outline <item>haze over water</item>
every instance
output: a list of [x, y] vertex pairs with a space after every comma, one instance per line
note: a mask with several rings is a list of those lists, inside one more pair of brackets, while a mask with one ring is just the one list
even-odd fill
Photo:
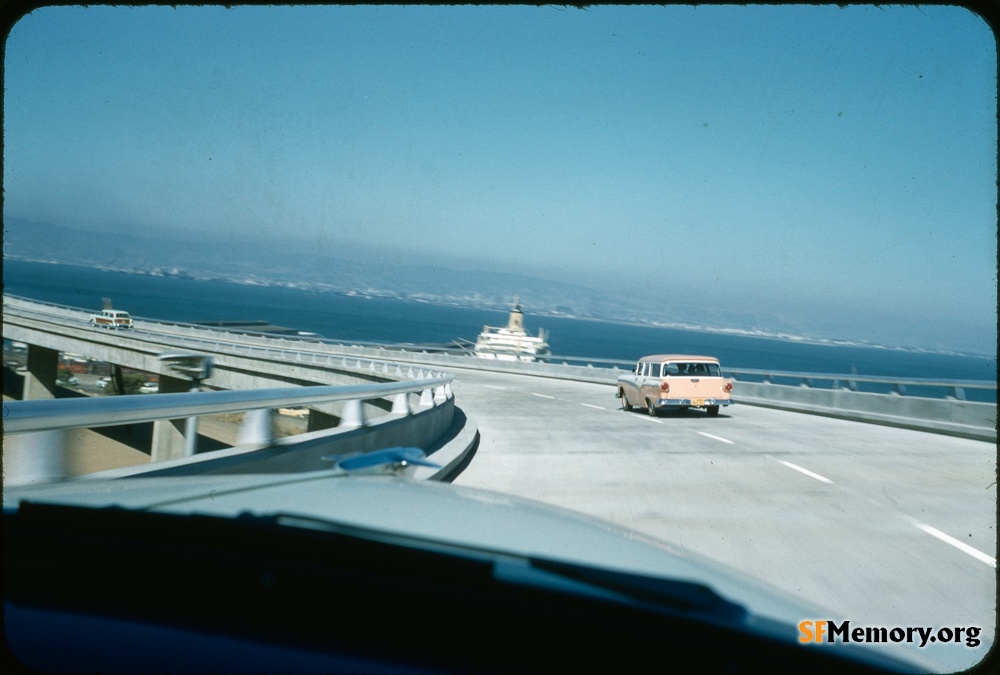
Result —
[[[386, 299], [357, 297], [274, 286], [262, 286], [121, 273], [76, 266], [8, 261], [4, 269], [5, 293], [86, 309], [99, 309], [102, 297], [110, 297], [116, 306], [140, 317], [178, 322], [239, 321], [265, 320], [271, 324], [319, 334], [328, 339], [388, 343], [446, 344], [459, 339], [473, 341], [484, 325], [505, 325], [507, 312]], [[928, 378], [996, 381], [996, 362], [994, 357], [948, 354], [845, 345], [821, 345], [785, 340], [536, 315], [525, 306], [525, 326], [531, 334], [545, 328], [554, 355], [630, 361], [650, 353], [691, 353], [717, 355], [725, 367], [781, 371]]]

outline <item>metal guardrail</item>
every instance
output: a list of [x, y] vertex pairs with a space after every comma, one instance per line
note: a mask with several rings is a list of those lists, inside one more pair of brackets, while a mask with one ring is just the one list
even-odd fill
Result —
[[[406, 382], [359, 385], [279, 388], [243, 391], [192, 392], [164, 394], [153, 396], [126, 396], [12, 401], [3, 403], [3, 431], [11, 434], [79, 428], [89, 428], [253, 410], [302, 406], [342, 401], [358, 401], [421, 392], [425, 401], [450, 396], [450, 386], [453, 376], [447, 375]], [[424, 395], [433, 391], [430, 397]]]

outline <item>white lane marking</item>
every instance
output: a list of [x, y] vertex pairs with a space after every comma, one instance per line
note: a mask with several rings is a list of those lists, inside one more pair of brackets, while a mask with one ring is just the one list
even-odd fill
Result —
[[555, 399], [555, 397], [537, 393], [532, 392], [531, 395], [547, 399]]
[[704, 432], [699, 431], [698, 433], [709, 438], [725, 443], [730, 444], [734, 444], [734, 442], [730, 440]]
[[931, 526], [911, 518], [906, 518], [913, 524], [920, 529], [934, 537], [991, 566], [997, 568], [997, 560], [989, 555], [962, 542], [942, 532]]
[[485, 387], [493, 389], [502, 390], [506, 390], [506, 388], [501, 386], [486, 384]]
[[804, 468], [783, 460], [779, 460], [780, 463], [790, 468], [822, 482], [829, 484], [834, 483], [831, 480]]
[[585, 403], [581, 403], [581, 405], [587, 407], [602, 410], [607, 410], [604, 407]]
[[663, 420], [657, 419], [647, 415], [648, 416], [643, 416], [642, 419], [660, 424], [663, 424]]

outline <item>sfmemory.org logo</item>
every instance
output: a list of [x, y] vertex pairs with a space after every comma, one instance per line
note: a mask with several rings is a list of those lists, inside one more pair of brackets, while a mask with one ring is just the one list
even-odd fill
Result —
[[959, 643], [963, 641], [967, 647], [974, 648], [979, 646], [981, 628], [972, 626], [968, 627], [944, 627], [936, 629], [929, 627], [894, 627], [890, 628], [874, 626], [851, 628], [850, 621], [845, 620], [839, 624], [830, 620], [806, 620], [799, 623], [799, 642], [804, 643], [825, 643], [843, 642], [872, 643], [914, 643], [923, 648], [930, 643]]

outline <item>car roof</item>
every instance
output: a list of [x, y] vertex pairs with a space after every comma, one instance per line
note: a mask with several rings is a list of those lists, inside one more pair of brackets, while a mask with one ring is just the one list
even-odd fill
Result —
[[718, 359], [714, 357], [706, 356], [685, 355], [673, 354], [660, 354], [642, 357], [639, 361], [648, 362], [681, 361], [705, 361], [718, 363]]

